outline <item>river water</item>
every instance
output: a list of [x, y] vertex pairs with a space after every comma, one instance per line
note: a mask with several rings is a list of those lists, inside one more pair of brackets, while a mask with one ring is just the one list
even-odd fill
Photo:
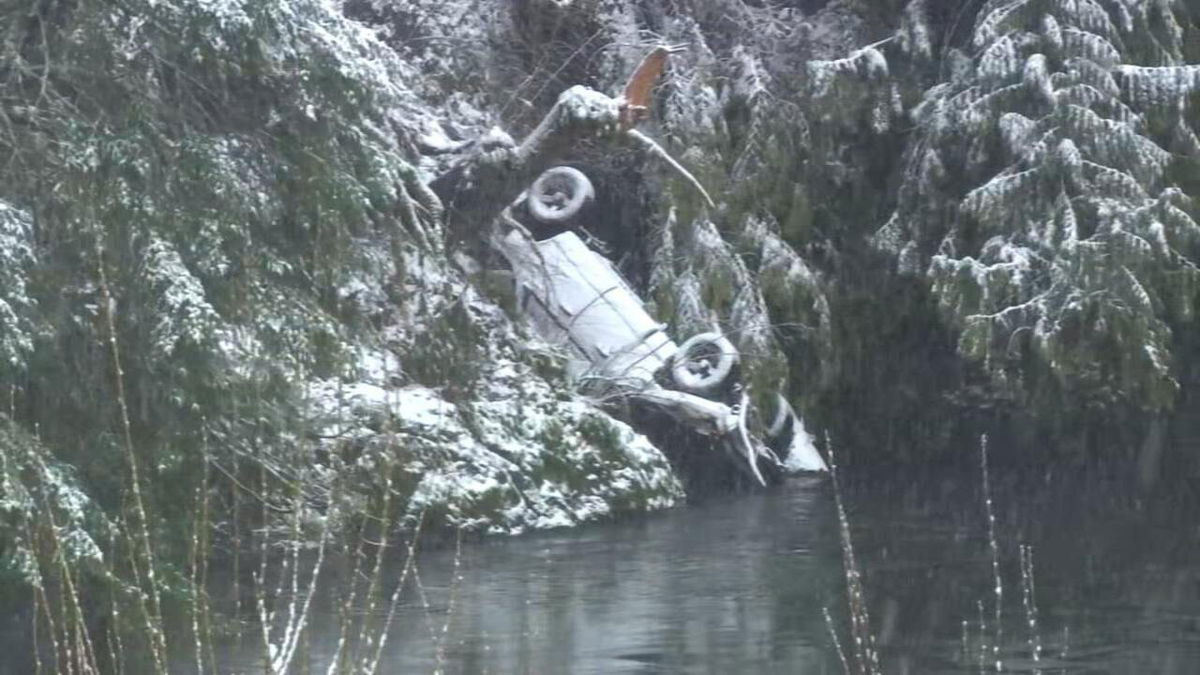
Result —
[[[640, 518], [544, 533], [463, 543], [455, 584], [453, 546], [418, 556], [423, 595], [410, 586], [383, 656], [384, 673], [593, 673], [842, 673], [822, 609], [827, 606], [842, 645], [849, 641], [841, 539], [829, 481], [805, 479], [762, 494], [730, 496]], [[1200, 523], [1186, 489], [1168, 494], [1126, 487], [1122, 481], [1076, 471], [1014, 473], [993, 469], [991, 480], [1002, 593], [999, 641], [995, 621], [995, 585], [980, 475], [969, 471], [857, 476], [842, 488], [884, 673], [980, 673], [981, 654], [993, 673], [997, 658], [1004, 673], [1200, 673]], [[318, 616], [309, 651], [317, 664], [333, 650], [332, 619]], [[1026, 610], [1019, 562], [1022, 543], [1032, 550], [1031, 602]]]

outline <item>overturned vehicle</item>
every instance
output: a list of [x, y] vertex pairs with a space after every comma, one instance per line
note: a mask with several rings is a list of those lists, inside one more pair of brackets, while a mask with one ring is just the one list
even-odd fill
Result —
[[649, 316], [641, 300], [611, 262], [590, 248], [577, 233], [579, 217], [594, 197], [594, 188], [585, 174], [571, 167], [556, 167], [544, 172], [502, 217], [503, 227], [492, 242], [512, 267], [518, 309], [544, 340], [568, 351], [568, 373], [582, 392], [596, 399], [658, 444], [676, 464], [705, 465], [709, 474], [730, 474], [731, 463], [745, 482], [766, 486], [793, 472], [821, 472], [827, 469], [798, 416], [782, 394], [765, 397], [774, 404], [767, 410], [755, 410], [739, 375], [739, 353], [730, 340], [716, 331], [697, 334], [678, 344], [665, 332], [666, 326]]

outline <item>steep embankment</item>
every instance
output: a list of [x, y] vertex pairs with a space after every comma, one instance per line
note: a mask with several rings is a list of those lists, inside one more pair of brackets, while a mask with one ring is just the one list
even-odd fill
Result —
[[955, 435], [1006, 419], [1032, 439], [1039, 432], [1089, 448], [1085, 427], [1160, 447], [1172, 412], [1193, 384], [1196, 234], [1197, 17], [1183, 2], [990, 2], [951, 9], [932, 2], [639, 3], [631, 0], [419, 1], [120, 2], [105, 5], [58, 0], [3, 12], [3, 95], [0, 99], [0, 381], [8, 427], [3, 466], [6, 552], [27, 577], [40, 527], [77, 526], [80, 556], [98, 556], [97, 535], [111, 531], [178, 559], [199, 495], [210, 495], [221, 536], [272, 522], [271, 508], [346, 515], [387, 504], [386, 523], [430, 518], [484, 529], [512, 531], [673, 504], [682, 490], [659, 451], [564, 388], [559, 359], [505, 312], [482, 222], [447, 214], [428, 186], [465, 157], [509, 145], [532, 129], [570, 85], [615, 93], [651, 45], [681, 42], [644, 126], [718, 197], [715, 210], [642, 149], [603, 138], [582, 140], [563, 154], [596, 182], [599, 203], [591, 230], [677, 336], [718, 328], [735, 339], [754, 392], [784, 388], [816, 429], [830, 429], [851, 460], [935, 455]]
[[[691, 43], [689, 53], [672, 68], [649, 132], [665, 140], [723, 199], [719, 212], [708, 212], [637, 149], [594, 141], [573, 149], [567, 158], [588, 168], [600, 185], [601, 216], [592, 228], [680, 335], [720, 326], [736, 337], [758, 391], [772, 391], [788, 378], [775, 327], [781, 324], [795, 364], [814, 364], [830, 343], [829, 311], [817, 277], [786, 240], [808, 224], [779, 222], [770, 210], [740, 207], [767, 199], [763, 186], [807, 137], [770, 119], [767, 58], [740, 44], [764, 20], [771, 40], [801, 42], [799, 13], [747, 10], [738, 23], [719, 11], [645, 12], [632, 4], [351, 3], [349, 19], [330, 2], [123, 3], [110, 8], [64, 2], [10, 15], [7, 20], [3, 203], [3, 377], [11, 433], [26, 439], [6, 454], [7, 542], [25, 551], [45, 499], [73, 523], [85, 501], [97, 523], [130, 523], [147, 538], [182, 549], [178, 523], [195, 515], [177, 496], [208, 474], [221, 508], [209, 516], [231, 527], [252, 517], [246, 499], [287, 500], [298, 489], [317, 509], [329, 503], [334, 484], [360, 509], [383, 484], [400, 487], [401, 519], [412, 524], [422, 512], [446, 522], [502, 531], [577, 522], [611, 512], [666, 507], [683, 494], [661, 452], [564, 388], [558, 357], [528, 337], [498, 305], [486, 269], [498, 263], [482, 242], [488, 223], [448, 222], [427, 184], [470, 153], [482, 152], [528, 130], [569, 84], [615, 91], [648, 47], [664, 39]], [[861, 28], [845, 9], [825, 13], [821, 34], [828, 52]], [[60, 474], [71, 494], [50, 488], [51, 474]]]
[[490, 270], [502, 265], [483, 240], [489, 223], [448, 214], [428, 186], [466, 156], [505, 147], [529, 132], [570, 85], [614, 94], [650, 46], [681, 42], [644, 126], [717, 197], [715, 210], [642, 149], [601, 138], [580, 141], [562, 155], [596, 182], [599, 204], [590, 229], [677, 336], [718, 328], [735, 339], [753, 392], [788, 391], [814, 429], [829, 429], [849, 461], [937, 458], [956, 436], [1003, 424], [1032, 447], [1085, 456], [1141, 448], [1140, 475], [1153, 477], [1199, 379], [1194, 362], [1199, 175], [1200, 17], [1182, 0], [990, 0], [980, 3], [816, 1], [430, 0], [181, 0], [47, 1], [0, 9], [0, 479], [4, 603], [32, 603], [76, 641], [87, 635], [83, 608], [65, 603], [79, 587], [104, 587], [147, 653], [165, 659], [162, 616], [182, 604], [206, 613], [202, 562], [216, 546], [236, 557], [250, 542], [298, 569], [297, 541], [337, 542], [361, 554], [364, 538], [423, 520], [507, 533], [673, 504], [683, 491], [661, 452], [566, 388], [558, 355], [523, 332]]
[[[571, 393], [561, 376], [560, 357], [528, 336], [477, 286], [459, 240], [447, 241], [440, 204], [426, 184], [450, 163], [430, 130], [457, 123], [472, 138], [485, 118], [463, 98], [455, 116], [426, 89], [457, 70], [427, 71], [381, 41], [372, 29], [343, 15], [340, 4], [321, 0], [225, 2], [123, 0], [117, 3], [52, 2], [0, 10], [5, 84], [0, 119], [0, 387], [4, 392], [0, 464], [0, 540], [3, 606], [33, 608], [13, 613], [13, 636], [48, 630], [59, 667], [95, 668], [93, 607], [107, 602], [106, 638], [124, 635], [147, 667], [162, 671], [175, 636], [167, 620], [181, 605], [207, 617], [206, 562], [215, 549], [234, 560], [233, 593], [238, 596], [238, 556], [253, 545], [273, 574], [295, 573], [302, 540], [361, 553], [363, 538], [420, 522], [504, 533], [573, 524], [615, 513], [662, 508], [681, 500], [682, 488], [661, 453], [643, 438]], [[275, 640], [283, 664], [296, 650], [287, 633]]]
[[[24, 440], [5, 449], [6, 549], [31, 550], [29, 528], [51, 515], [41, 508], [47, 499], [64, 521], [81, 522], [80, 503], [93, 505], [96, 522], [145, 521], [148, 537], [169, 541], [190, 507], [178, 500], [181, 484], [189, 495], [207, 470], [226, 510], [212, 515], [218, 523], [242, 518], [233, 486], [252, 484], [267, 500], [307, 485], [319, 503], [335, 475], [351, 476], [350, 492], [367, 495], [380, 486], [386, 464], [413, 523], [421, 512], [447, 522], [503, 531], [573, 523], [615, 511], [657, 508], [675, 503], [682, 492], [660, 453], [628, 428], [572, 396], [557, 373], [557, 357], [530, 340], [455, 264], [435, 199], [424, 185], [448, 165], [433, 130], [458, 123], [467, 138], [482, 130], [484, 115], [462, 98], [458, 114], [430, 95], [431, 82], [460, 73], [452, 62], [432, 74], [390, 48], [330, 2], [122, 4], [111, 7], [64, 3], [7, 16], [3, 211], [2, 367], [8, 422]], [[145, 501], [122, 511], [136, 483]]]

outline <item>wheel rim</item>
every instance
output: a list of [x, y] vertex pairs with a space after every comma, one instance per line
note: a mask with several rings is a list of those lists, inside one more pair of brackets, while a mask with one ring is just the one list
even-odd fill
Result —
[[580, 171], [571, 167], [555, 167], [544, 172], [536, 179], [530, 189], [527, 199], [527, 207], [531, 215], [540, 222], [547, 224], [561, 224], [578, 215], [588, 203], [594, 199], [594, 189], [589, 179]]

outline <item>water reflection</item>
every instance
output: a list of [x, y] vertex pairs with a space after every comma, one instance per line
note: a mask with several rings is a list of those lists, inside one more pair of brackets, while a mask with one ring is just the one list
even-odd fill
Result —
[[[384, 653], [383, 672], [487, 673], [842, 673], [820, 610], [829, 606], [840, 628], [846, 624], [840, 545], [829, 485], [823, 481], [797, 481], [771, 493], [739, 496], [639, 519], [509, 539], [497, 538], [463, 545], [461, 579], [447, 626], [453, 551], [444, 549], [420, 556], [423, 595], [409, 589]], [[1004, 588], [999, 652], [1005, 672], [1078, 673], [1194, 673], [1200, 663], [1200, 546], [1193, 499], [1133, 494], [1097, 476], [1039, 474], [1033, 477], [997, 470], [993, 475]], [[978, 480], [969, 474], [860, 476], [844, 488], [885, 673], [980, 673], [980, 655], [995, 639], [992, 573]], [[1017, 546], [1023, 542], [1034, 547], [1036, 628], [1032, 631], [1022, 597]], [[314, 621], [310, 649], [314, 673], [333, 651], [337, 621], [328, 610]], [[258, 667], [256, 652], [248, 647], [229, 664], [244, 672]], [[1042, 646], [1038, 661], [1032, 659], [1032, 639]]]
[[[826, 483], [799, 481], [772, 495], [736, 497], [640, 519], [509, 539], [496, 538], [464, 545], [459, 587], [443, 650], [443, 670], [449, 673], [689, 673], [773, 672], [836, 673], [841, 669], [830, 652], [820, 606], [839, 600], [840, 557]], [[426, 613], [417, 594], [410, 591], [385, 650], [382, 673], [434, 672], [438, 664], [438, 642], [445, 620], [454, 551], [441, 550], [420, 557], [420, 574], [431, 607]], [[312, 645], [314, 666], [332, 654], [335, 636], [334, 620], [329, 615], [318, 619]], [[240, 668], [250, 668], [257, 658], [249, 649]]]
[[[770, 671], [774, 665], [810, 666], [801, 672], [821, 672], [827, 657], [813, 606], [825, 591], [836, 557], [826, 555], [822, 574], [814, 536], [825, 502], [820, 485], [797, 486], [774, 499], [733, 499], [630, 523], [513, 540], [494, 540], [470, 549], [446, 655], [449, 672], [494, 673], [622, 673]], [[430, 672], [437, 660], [418, 612], [406, 615], [389, 664], [399, 672]], [[441, 571], [453, 566], [446, 555], [423, 563], [423, 568]], [[447, 575], [439, 574], [430, 580], [444, 588]]]
[[[1197, 535], [1196, 501], [1183, 484], [1153, 493], [1144, 492], [1120, 475], [1069, 471], [1000, 471], [992, 473], [1003, 592], [1000, 659], [1005, 673], [1200, 673], [1200, 539]], [[867, 571], [867, 587], [888, 673], [978, 673], [981, 649], [995, 643], [994, 584], [979, 482], [968, 474], [932, 478], [918, 474], [910, 476], [864, 477], [848, 488], [860, 509], [854, 539]], [[1023, 600], [1018, 546], [1032, 547], [1034, 615], [1027, 611]], [[1042, 646], [1038, 660], [1033, 659], [1034, 644]]]

